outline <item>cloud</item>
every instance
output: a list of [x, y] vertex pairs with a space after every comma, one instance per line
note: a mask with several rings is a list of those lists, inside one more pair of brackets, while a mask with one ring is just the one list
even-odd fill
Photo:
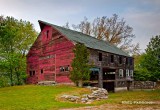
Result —
[[159, 11], [156, 11], [160, 8], [155, 7], [156, 10], [154, 10], [155, 9], [146, 10], [142, 10], [131, 8], [124, 13], [123, 14], [124, 18], [126, 19], [128, 24], [132, 27], [133, 27], [134, 31], [133, 32], [135, 33], [136, 37], [134, 41], [135, 42], [139, 42], [142, 49], [145, 49], [147, 44], [149, 43], [151, 37], [156, 35], [160, 35], [160, 15]]

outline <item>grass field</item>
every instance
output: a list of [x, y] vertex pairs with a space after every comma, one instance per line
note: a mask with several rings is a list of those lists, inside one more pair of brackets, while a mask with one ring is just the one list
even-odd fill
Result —
[[[155, 102], [160, 101], [160, 90], [148, 91], [135, 91], [116, 93], [109, 93], [109, 98], [106, 100], [94, 102], [94, 103], [89, 105], [83, 104], [79, 104], [68, 102], [64, 102], [57, 100], [57, 96], [58, 96], [61, 94], [65, 94], [69, 93], [76, 95], [87, 93], [89, 92], [89, 90], [84, 88], [79, 88], [71, 86], [62, 85], [54, 86], [40, 86], [30, 85], [26, 85], [24, 86], [16, 86], [12, 87], [0, 88], [0, 110], [55, 110], [63, 108], [71, 108], [87, 106], [94, 106], [92, 105], [98, 106], [104, 104], [108, 104], [112, 105], [125, 103], [139, 101], [150, 101]], [[140, 104], [136, 105], [139, 106]]]

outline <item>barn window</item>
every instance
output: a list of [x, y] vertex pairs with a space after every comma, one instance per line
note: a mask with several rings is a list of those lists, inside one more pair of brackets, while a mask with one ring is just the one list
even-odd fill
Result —
[[130, 76], [129, 75], [129, 69], [126, 69], [126, 77]]
[[99, 53], [99, 61], [102, 61], [102, 53]]
[[133, 65], [133, 61], [131, 57], [130, 60], [130, 65]]
[[122, 64], [122, 56], [119, 56], [119, 64]]
[[130, 76], [133, 77], [133, 70], [130, 70]]
[[60, 66], [60, 72], [64, 72], [65, 70], [66, 69], [62, 66]]
[[119, 69], [119, 77], [123, 77], [123, 69]]
[[35, 75], [35, 71], [33, 71], [32, 75], [34, 76]]
[[66, 66], [65, 67], [65, 71], [69, 71], [69, 65], [68, 65]]
[[109, 56], [111, 57], [111, 63], [115, 62], [114, 61], [114, 55]]
[[128, 65], [128, 58], [126, 58], [126, 65]]
[[41, 69], [41, 74], [43, 74], [43, 69]]
[[29, 71], [30, 76], [32, 76], [32, 71]]
[[49, 35], [49, 30], [47, 30], [47, 39]]

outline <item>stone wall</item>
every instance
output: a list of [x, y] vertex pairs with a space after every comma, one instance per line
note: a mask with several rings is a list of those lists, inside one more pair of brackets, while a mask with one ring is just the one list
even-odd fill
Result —
[[156, 82], [148, 81], [134, 81], [134, 89], [154, 89], [155, 85], [156, 87]]

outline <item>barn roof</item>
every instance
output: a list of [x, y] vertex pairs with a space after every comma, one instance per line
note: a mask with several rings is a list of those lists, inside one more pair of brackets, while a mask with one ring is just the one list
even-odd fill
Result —
[[116, 54], [125, 56], [129, 56], [129, 55], [117, 47], [105, 41], [99, 40], [91, 36], [84, 34], [83, 33], [68, 29], [66, 29], [66, 28], [55, 25], [42, 21], [39, 20], [39, 22], [41, 30], [42, 30], [45, 25], [47, 25], [51, 26], [56, 29], [70, 40], [76, 42], [83, 43], [86, 47], [99, 50], [107, 52]]

